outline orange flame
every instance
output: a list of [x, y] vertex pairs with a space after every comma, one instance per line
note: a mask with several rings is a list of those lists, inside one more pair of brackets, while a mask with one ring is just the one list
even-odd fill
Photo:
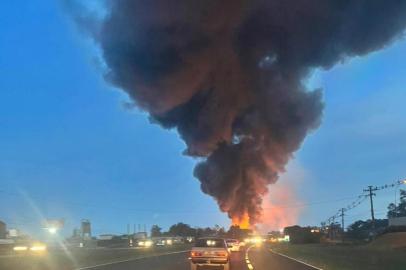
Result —
[[272, 186], [269, 192], [269, 195], [264, 198], [262, 205], [263, 210], [260, 224], [250, 224], [250, 220], [248, 215], [246, 212], [241, 218], [240, 216], [232, 217], [232, 225], [238, 226], [242, 229], [252, 229], [267, 232], [273, 230], [279, 230], [291, 225], [295, 225], [298, 219], [301, 209], [294, 206], [300, 204], [300, 202], [297, 198], [294, 188], [290, 186], [287, 182], [283, 183], [278, 183]]
[[298, 189], [301, 185], [303, 181], [307, 176], [307, 172], [297, 163], [293, 162], [289, 166], [287, 173], [283, 174], [278, 182], [269, 187], [269, 191], [267, 196], [264, 196], [262, 206], [263, 210], [261, 220], [258, 224], [250, 224], [250, 220], [248, 215], [246, 212], [241, 218], [240, 216], [232, 217], [232, 225], [236, 225], [243, 229], [250, 229], [254, 231], [265, 233], [275, 230], [280, 230], [288, 226], [291, 226], [297, 224], [298, 219], [304, 209], [301, 207], [302, 203], [298, 195]]
[[241, 227], [239, 228], [241, 229], [248, 229], [250, 228], [249, 217], [247, 213], [246, 213], [241, 217], [233, 217], [232, 220], [232, 225]]

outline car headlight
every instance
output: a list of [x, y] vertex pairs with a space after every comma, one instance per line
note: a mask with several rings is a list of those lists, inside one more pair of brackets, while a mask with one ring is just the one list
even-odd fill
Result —
[[44, 251], [46, 250], [46, 246], [44, 245], [35, 245], [31, 247], [30, 250], [33, 251], [37, 252]]
[[16, 246], [12, 249], [15, 251], [24, 251], [28, 250], [28, 247], [26, 246]]

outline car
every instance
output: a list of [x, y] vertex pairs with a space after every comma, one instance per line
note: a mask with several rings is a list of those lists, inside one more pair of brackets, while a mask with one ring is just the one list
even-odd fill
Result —
[[148, 248], [152, 247], [153, 243], [153, 241], [149, 239], [141, 239], [137, 241], [138, 248], [139, 247], [144, 248]]
[[240, 242], [238, 240], [234, 239], [226, 239], [226, 243], [228, 248], [230, 252], [239, 252], [240, 250]]
[[192, 248], [190, 256], [191, 270], [196, 270], [202, 267], [220, 267], [222, 266], [224, 270], [230, 270], [230, 256], [225, 239], [219, 238], [201, 238], [196, 240], [194, 247]]
[[13, 246], [13, 250], [15, 253], [22, 254], [42, 254], [46, 253], [47, 249], [47, 248], [46, 244], [39, 242], [22, 242]]

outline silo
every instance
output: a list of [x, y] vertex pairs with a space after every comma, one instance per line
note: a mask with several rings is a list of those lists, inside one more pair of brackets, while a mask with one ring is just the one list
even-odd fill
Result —
[[87, 238], [91, 238], [91, 225], [90, 221], [86, 219], [82, 219], [81, 224], [81, 230], [82, 236], [84, 239]]

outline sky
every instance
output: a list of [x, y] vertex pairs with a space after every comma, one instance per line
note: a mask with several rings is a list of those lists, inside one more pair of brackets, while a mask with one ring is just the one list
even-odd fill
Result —
[[[16, 1], [0, 1], [0, 219], [6, 222], [9, 228], [17, 227], [30, 234], [41, 231], [40, 220], [65, 218], [64, 234], [69, 235], [74, 227], [78, 227], [82, 218], [91, 220], [94, 234], [127, 232], [127, 224], [159, 225], [165, 229], [176, 222], [183, 222], [196, 226], [230, 225], [227, 216], [219, 211], [214, 200], [201, 192], [198, 181], [193, 178], [193, 167], [197, 161], [181, 154], [186, 147], [174, 130], [166, 130], [150, 123], [146, 114], [138, 110], [126, 108], [127, 96], [103, 81], [95, 48], [75, 27], [57, 1], [48, 0]], [[406, 158], [405, 92], [406, 78], [406, 39], [392, 44], [385, 49], [362, 58], [349, 59], [328, 71], [317, 70], [307, 83], [311, 88], [324, 88], [325, 109], [321, 127], [308, 136], [274, 189], [285, 185], [292, 189], [293, 199], [272, 202], [284, 206], [296, 205], [295, 209], [287, 207], [286, 211], [298, 213], [297, 223], [303, 225], [316, 225], [350, 203], [369, 185], [389, 184], [406, 177], [404, 162]], [[377, 192], [375, 202], [377, 217], [384, 218], [387, 205], [395, 200], [395, 188]], [[365, 203], [347, 213], [346, 224], [369, 217], [369, 204]]]

